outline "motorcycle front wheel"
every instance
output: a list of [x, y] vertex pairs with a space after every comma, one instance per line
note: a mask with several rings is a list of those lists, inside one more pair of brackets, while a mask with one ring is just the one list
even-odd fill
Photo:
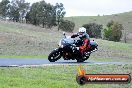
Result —
[[58, 50], [57, 48], [56, 50], [54, 50], [49, 54], [48, 59], [50, 62], [54, 62], [61, 58], [61, 55], [59, 51]]

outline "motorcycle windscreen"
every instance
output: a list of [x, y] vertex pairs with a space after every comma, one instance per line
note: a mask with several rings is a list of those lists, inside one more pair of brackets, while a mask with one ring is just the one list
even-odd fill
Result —
[[74, 40], [72, 39], [62, 39], [61, 43], [63, 44], [61, 45], [69, 44], [73, 44], [74, 42]]

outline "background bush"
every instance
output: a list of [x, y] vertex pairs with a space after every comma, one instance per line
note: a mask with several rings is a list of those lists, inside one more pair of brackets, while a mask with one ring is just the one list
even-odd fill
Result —
[[67, 20], [62, 20], [60, 23], [59, 28], [64, 31], [69, 32], [73, 32], [75, 25], [75, 23]]
[[90, 37], [93, 38], [101, 38], [101, 29], [103, 29], [103, 26], [99, 24], [94, 23], [90, 23], [88, 24], [84, 24], [83, 27], [84, 27], [88, 30], [86, 30]]
[[115, 41], [117, 42], [120, 41], [120, 40], [122, 36], [122, 30], [124, 29], [121, 23], [120, 25], [118, 22], [110, 21], [109, 23], [108, 21], [107, 28], [104, 29], [104, 37], [106, 40]]

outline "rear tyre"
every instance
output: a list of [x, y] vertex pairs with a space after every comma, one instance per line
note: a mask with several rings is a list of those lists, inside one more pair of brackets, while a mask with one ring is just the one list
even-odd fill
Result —
[[83, 62], [89, 58], [90, 54], [84, 54], [84, 55], [81, 59], [79, 58], [78, 57], [77, 62]]
[[77, 62], [85, 62], [83, 61], [87, 60], [82, 57], [78, 58], [77, 57]]
[[87, 60], [90, 56], [90, 53], [85, 53], [83, 57], [83, 59]]
[[50, 62], [54, 62], [61, 58], [61, 55], [59, 51], [57, 50], [59, 49], [55, 50], [54, 50], [49, 54], [48, 59]]
[[77, 62], [81, 63], [79, 62], [84, 62], [86, 60], [82, 59], [77, 59]]

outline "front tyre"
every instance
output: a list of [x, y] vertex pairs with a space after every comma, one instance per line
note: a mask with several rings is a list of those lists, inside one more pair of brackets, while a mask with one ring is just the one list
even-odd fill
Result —
[[49, 54], [48, 59], [50, 62], [54, 62], [61, 58], [61, 54], [57, 48], [56, 50], [54, 50]]
[[81, 62], [85, 62], [83, 61], [87, 60], [82, 57], [76, 59], [78, 63], [79, 62], [80, 63]]

